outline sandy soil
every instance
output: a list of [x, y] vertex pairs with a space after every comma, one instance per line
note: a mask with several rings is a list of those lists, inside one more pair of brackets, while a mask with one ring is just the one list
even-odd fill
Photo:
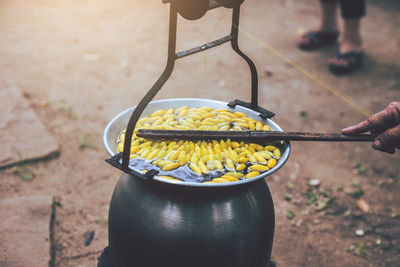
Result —
[[[107, 157], [101, 140], [104, 127], [116, 114], [137, 103], [160, 75], [166, 62], [168, 7], [159, 1], [118, 0], [86, 1], [37, 0], [33, 1], [5, 0], [0, 2], [0, 75], [12, 78], [21, 89], [39, 117], [61, 146], [59, 158], [27, 165], [36, 174], [32, 181], [24, 181], [9, 168], [0, 171], [0, 198], [41, 193], [54, 195], [58, 204], [55, 215], [52, 266], [96, 266], [98, 256], [107, 243], [107, 224], [108, 206], [114, 186], [121, 173], [104, 162]], [[400, 198], [399, 153], [393, 156], [374, 151], [366, 143], [315, 143], [297, 142], [292, 144], [292, 153], [288, 162], [280, 171], [267, 179], [274, 198], [276, 213], [276, 226], [273, 256], [279, 266], [399, 266], [400, 258]], [[317, 2], [311, 6], [308, 1], [253, 0], [242, 4], [240, 46], [255, 62], [259, 73], [260, 105], [277, 113], [275, 120], [283, 129], [296, 131], [337, 132], [342, 128], [366, 117], [328, 90], [311, 80], [266, 48], [271, 47], [357, 103], [373, 111], [378, 111], [392, 101], [400, 98], [400, 53], [399, 17], [400, 5], [396, 0], [368, 1], [368, 14], [363, 23], [362, 33], [367, 54], [363, 68], [352, 75], [341, 77], [332, 76], [327, 70], [326, 60], [335, 53], [335, 46], [316, 52], [305, 53], [296, 49], [296, 31], [317, 25], [319, 13]], [[236, 98], [248, 101], [250, 97], [250, 77], [247, 65], [227, 45], [178, 61], [173, 74], [156, 98], [197, 97], [229, 101]], [[229, 33], [230, 10], [217, 9], [207, 13], [202, 20], [191, 22], [180, 19], [178, 23], [178, 50], [190, 48]], [[320, 212], [314, 203], [308, 204], [314, 195], [325, 191], [336, 199]], [[357, 199], [350, 194], [361, 190], [372, 210], [364, 215], [357, 207]], [[90, 246], [84, 246], [84, 232], [95, 230], [95, 238]], [[310, 179], [320, 179], [320, 188], [311, 192], [307, 184]], [[364, 229], [364, 236], [355, 235], [356, 229]]]

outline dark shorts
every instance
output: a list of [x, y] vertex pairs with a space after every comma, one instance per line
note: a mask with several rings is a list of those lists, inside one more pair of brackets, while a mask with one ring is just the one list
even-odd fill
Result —
[[322, 2], [327, 2], [338, 1], [340, 6], [341, 12], [342, 17], [345, 19], [353, 19], [362, 18], [366, 13], [366, 5], [365, 0], [319, 0]]

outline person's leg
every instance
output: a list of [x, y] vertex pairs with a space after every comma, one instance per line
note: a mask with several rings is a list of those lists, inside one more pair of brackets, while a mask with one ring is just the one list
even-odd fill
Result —
[[319, 25], [316, 29], [309, 31], [299, 37], [298, 44], [299, 48], [306, 50], [315, 49], [325, 45], [336, 43], [338, 37], [337, 16], [337, 7], [338, 3], [337, 0], [320, 0], [321, 16]]
[[335, 31], [338, 29], [337, 24], [337, 1], [335, 0], [323, 0], [325, 1], [320, 1], [321, 5], [321, 18], [320, 25], [318, 29], [318, 30], [325, 31]]
[[346, 53], [350, 51], [362, 51], [362, 40], [360, 31], [361, 25], [361, 19], [365, 14], [366, 11], [365, 0], [340, 0], [341, 14], [344, 20], [344, 30], [339, 49], [340, 53]]
[[340, 0], [341, 15], [344, 21], [344, 27], [340, 42], [339, 53], [334, 57], [329, 60], [329, 67], [331, 71], [344, 73], [349, 72], [359, 67], [361, 63], [363, 55], [363, 51], [362, 40], [360, 31], [361, 27], [361, 19], [365, 14], [365, 0]]

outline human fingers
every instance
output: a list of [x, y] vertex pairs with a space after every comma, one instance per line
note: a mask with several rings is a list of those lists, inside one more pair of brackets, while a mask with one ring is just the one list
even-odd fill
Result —
[[373, 147], [378, 150], [379, 150], [393, 154], [395, 152], [395, 148], [399, 148], [400, 146], [400, 125], [397, 125], [397, 126], [385, 131], [376, 138], [373, 144]]
[[383, 110], [370, 116], [368, 119], [359, 123], [346, 128], [342, 130], [342, 134], [353, 134], [365, 132], [371, 130], [374, 132], [381, 132], [394, 126], [400, 124], [400, 102], [392, 102]]
[[367, 131], [370, 129], [370, 122], [367, 120], [360, 122], [356, 124], [343, 129], [342, 130], [341, 132], [346, 135], [360, 133]]

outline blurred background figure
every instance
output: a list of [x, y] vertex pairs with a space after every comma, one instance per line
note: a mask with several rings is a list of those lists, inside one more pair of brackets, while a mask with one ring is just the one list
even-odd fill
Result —
[[342, 134], [355, 134], [362, 133], [368, 131], [378, 135], [373, 144], [374, 148], [391, 154], [395, 154], [395, 148], [400, 149], [400, 102], [392, 102], [383, 110], [369, 117], [369, 119], [361, 122], [357, 124], [346, 128], [342, 130]]
[[339, 36], [339, 32], [337, 22], [337, 8], [339, 3], [341, 14], [344, 21], [343, 26], [343, 31], [341, 36], [339, 48], [337, 54], [329, 60], [329, 69], [334, 73], [348, 73], [358, 68], [361, 64], [363, 56], [363, 51], [362, 40], [360, 32], [361, 22], [361, 18], [365, 16], [366, 8], [365, 0], [320, 0], [322, 14], [320, 24], [315, 30], [311, 30], [301, 35], [298, 41], [299, 48], [303, 50], [313, 50], [336, 43]]

